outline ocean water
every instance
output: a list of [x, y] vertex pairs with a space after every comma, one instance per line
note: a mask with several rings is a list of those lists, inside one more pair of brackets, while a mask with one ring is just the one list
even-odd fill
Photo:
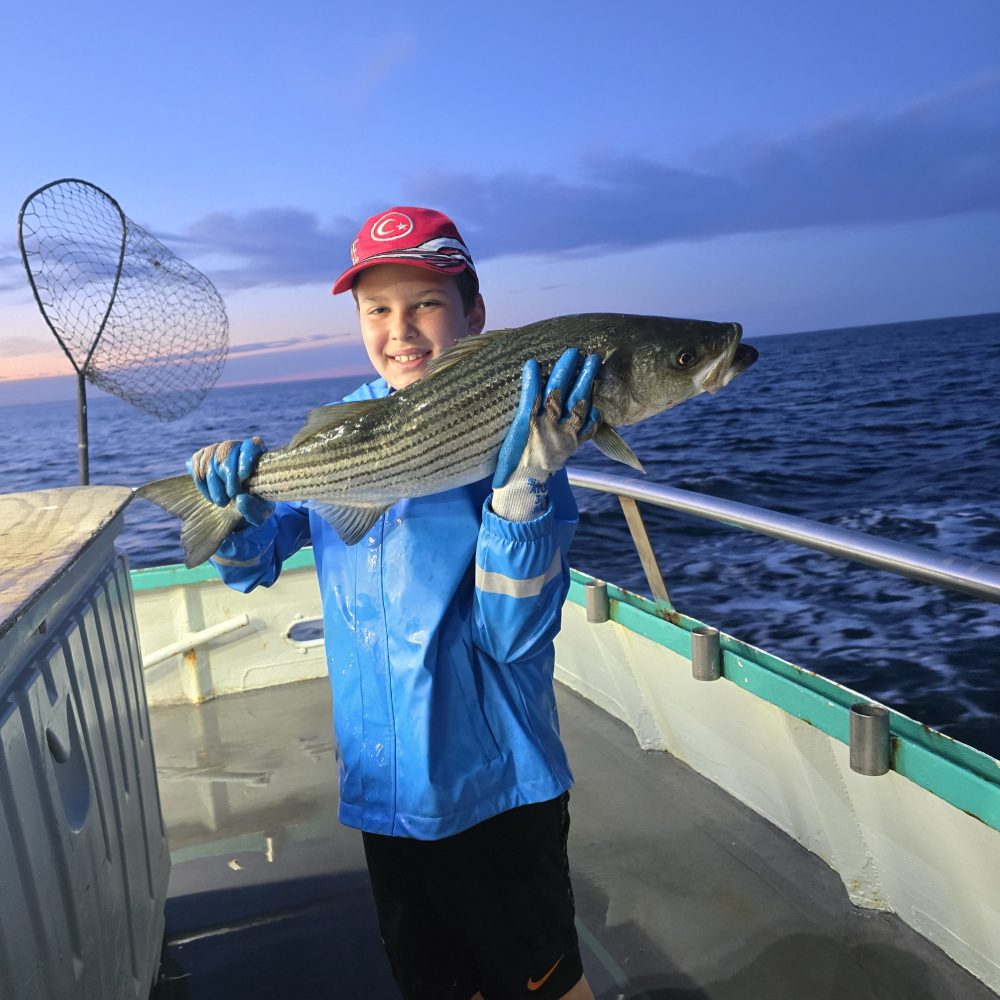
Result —
[[[891, 538], [978, 562], [1000, 564], [1000, 314], [760, 338], [745, 337], [761, 351], [759, 363], [720, 393], [699, 398], [623, 432], [654, 481]], [[943, 591], [781, 542], [646, 506], [642, 509], [673, 603], [681, 611], [853, 688], [987, 752], [1000, 757], [1000, 606]], [[213, 390], [199, 409], [174, 423], [162, 424], [116, 399], [94, 393], [90, 404], [91, 482], [134, 485], [181, 470], [193, 450], [212, 441], [258, 433], [276, 447], [291, 437], [310, 407], [341, 398], [361, 380], [349, 378]], [[76, 484], [75, 402], [0, 408], [6, 439], [0, 466], [4, 492]], [[641, 593], [648, 589], [616, 499], [580, 492], [581, 522], [570, 557], [576, 567]], [[146, 502], [130, 507], [121, 544], [135, 567], [180, 561], [177, 522]], [[639, 475], [605, 458], [588, 443], [572, 464], [627, 476]]]

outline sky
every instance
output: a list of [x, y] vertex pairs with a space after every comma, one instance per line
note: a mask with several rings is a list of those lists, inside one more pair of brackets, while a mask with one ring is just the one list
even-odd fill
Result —
[[6, 6], [0, 18], [5, 154], [0, 159], [0, 404], [73, 396], [72, 370], [33, 299], [17, 245], [17, 218], [24, 198], [46, 183], [69, 176], [93, 182], [116, 198], [129, 218], [214, 282], [228, 313], [230, 348], [220, 385], [371, 372], [359, 340], [353, 299], [329, 294], [359, 226], [369, 215], [396, 204], [438, 207], [455, 219], [476, 260], [492, 329], [572, 312], [621, 311], [741, 322], [747, 339], [779, 333], [1000, 311], [1000, 5], [994, 0], [850, 0], [803, 2], [716, 0], [430, 3], [303, 1], [283, 9], [252, 1], [72, 4], [54, 1]]

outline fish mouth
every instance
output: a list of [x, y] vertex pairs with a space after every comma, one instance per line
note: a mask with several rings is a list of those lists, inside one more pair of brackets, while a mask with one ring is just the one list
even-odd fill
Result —
[[723, 373], [720, 388], [728, 384], [737, 376], [745, 371], [757, 361], [759, 353], [752, 345], [739, 344], [726, 372]]
[[758, 357], [758, 351], [750, 345], [741, 343], [742, 328], [737, 324], [733, 324], [735, 336], [731, 344], [707, 370], [702, 378], [700, 388], [704, 391], [714, 394], [727, 385], [735, 378], [754, 364]]

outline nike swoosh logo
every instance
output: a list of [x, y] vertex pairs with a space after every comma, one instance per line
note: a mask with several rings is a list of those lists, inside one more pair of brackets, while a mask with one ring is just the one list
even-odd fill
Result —
[[541, 988], [549, 979], [553, 974], [564, 956], [561, 955], [554, 964], [538, 981], [530, 977], [527, 982], [527, 989], [533, 992]]

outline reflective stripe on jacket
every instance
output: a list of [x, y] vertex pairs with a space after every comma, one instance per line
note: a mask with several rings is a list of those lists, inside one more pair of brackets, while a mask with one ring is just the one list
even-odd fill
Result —
[[[340, 775], [340, 820], [347, 825], [382, 834], [437, 839], [457, 833], [508, 808], [555, 798], [573, 783], [560, 735], [553, 687], [554, 643], [569, 582], [567, 554], [578, 519], [576, 506], [564, 472], [550, 481], [550, 508], [534, 521], [509, 523], [489, 510], [490, 480], [439, 494], [397, 502], [355, 546], [344, 546], [329, 523], [302, 503], [281, 503], [262, 527], [237, 531], [224, 542], [213, 560], [226, 584], [241, 591], [275, 583], [285, 558], [312, 542], [321, 592]], [[345, 401], [386, 397], [389, 386], [381, 379], [355, 390]]]

